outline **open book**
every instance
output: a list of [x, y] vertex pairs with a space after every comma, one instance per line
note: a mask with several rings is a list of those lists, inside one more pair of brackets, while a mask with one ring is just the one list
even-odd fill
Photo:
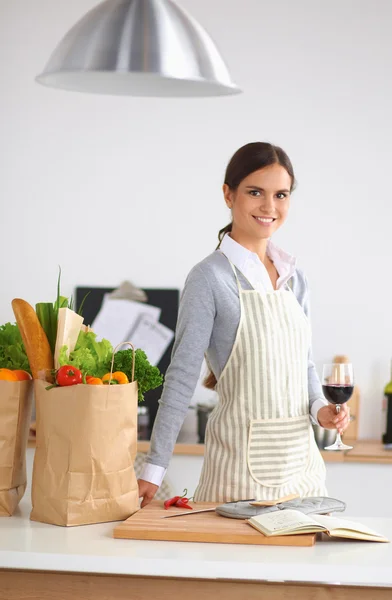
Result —
[[381, 542], [388, 542], [388, 539], [367, 527], [355, 522], [343, 519], [321, 515], [314, 515], [310, 516], [295, 510], [285, 510], [263, 514], [250, 518], [247, 522], [266, 536], [276, 536], [323, 532], [332, 537], [347, 538], [351, 539]]

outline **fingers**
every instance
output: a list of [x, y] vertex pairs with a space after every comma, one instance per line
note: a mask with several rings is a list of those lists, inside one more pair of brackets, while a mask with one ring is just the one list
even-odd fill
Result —
[[155, 493], [153, 493], [150, 491], [146, 491], [144, 494], [143, 499], [141, 504], [141, 508], [142, 508], [147, 505], [153, 500]]
[[142, 508], [149, 504], [153, 499], [158, 488], [159, 487], [155, 485], [143, 480], [138, 480], [139, 490], [139, 499], [142, 498], [141, 507]]
[[140, 508], [143, 508], [149, 504], [151, 502], [152, 498], [150, 499], [146, 498], [148, 497], [146, 496], [145, 495], [142, 501], [140, 506], [142, 507]]
[[337, 416], [333, 406], [332, 405], [328, 405], [319, 409], [317, 416], [318, 422], [323, 428], [330, 429], [335, 429], [335, 426], [332, 420]]
[[330, 404], [326, 406], [319, 409], [318, 414], [318, 421], [321, 426], [327, 429], [337, 429], [339, 433], [343, 433], [348, 426], [350, 422], [350, 410], [346, 405], [342, 405], [339, 413], [336, 413], [336, 409], [335, 405]]
[[343, 405], [341, 408], [340, 412], [333, 417], [332, 422], [334, 426], [339, 432], [341, 435], [347, 428], [350, 422], [350, 410], [347, 406]]

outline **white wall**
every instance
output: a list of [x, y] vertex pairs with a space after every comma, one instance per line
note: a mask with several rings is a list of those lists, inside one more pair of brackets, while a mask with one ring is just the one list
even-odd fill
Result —
[[362, 437], [379, 437], [382, 388], [388, 376], [392, 340], [390, 254], [392, 212], [390, 170], [392, 83], [391, 73], [392, 41], [389, 29], [392, 16], [392, 3], [388, 0], [289, 0], [228, 2], [224, 0], [178, 0], [213, 35], [244, 94], [237, 97], [206, 99], [143, 99], [80, 95], [43, 88], [33, 81], [61, 37], [86, 11], [97, 4], [97, 0], [0, 0], [0, 135], [1, 263], [0, 322], [12, 319], [10, 300], [17, 295], [33, 302], [54, 299], [58, 264], [63, 268], [63, 292], [70, 293], [77, 284], [115, 286], [127, 278], [141, 286], [181, 286], [190, 268], [215, 248], [217, 230], [229, 221], [220, 190], [224, 168], [233, 151], [247, 141], [268, 140], [284, 147], [295, 165], [299, 186], [293, 198], [291, 219], [277, 240], [298, 257], [312, 284], [314, 352], [318, 367], [337, 353], [347, 353], [354, 363], [363, 398], [360, 430]]

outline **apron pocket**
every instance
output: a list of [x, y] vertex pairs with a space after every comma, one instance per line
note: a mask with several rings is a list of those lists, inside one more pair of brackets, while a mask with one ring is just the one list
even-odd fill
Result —
[[310, 433], [311, 428], [308, 414], [299, 417], [252, 420], [250, 426], [247, 457], [248, 467], [252, 478], [261, 485], [268, 487], [279, 487], [289, 482], [304, 471], [309, 461]]

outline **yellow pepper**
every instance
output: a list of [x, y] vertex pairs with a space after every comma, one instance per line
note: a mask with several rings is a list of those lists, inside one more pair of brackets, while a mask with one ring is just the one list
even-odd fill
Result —
[[112, 376], [110, 373], [105, 374], [102, 378], [103, 383], [108, 385], [110, 380], [110, 384], [125, 384], [129, 383], [128, 377], [125, 373], [118, 371], [113, 373], [112, 372]]
[[103, 385], [103, 381], [99, 378], [90, 376], [87, 376], [86, 379], [86, 383], [89, 385]]
[[17, 381], [18, 379], [17, 375], [11, 370], [6, 368], [1, 368], [0, 371], [0, 380], [13, 381]]

